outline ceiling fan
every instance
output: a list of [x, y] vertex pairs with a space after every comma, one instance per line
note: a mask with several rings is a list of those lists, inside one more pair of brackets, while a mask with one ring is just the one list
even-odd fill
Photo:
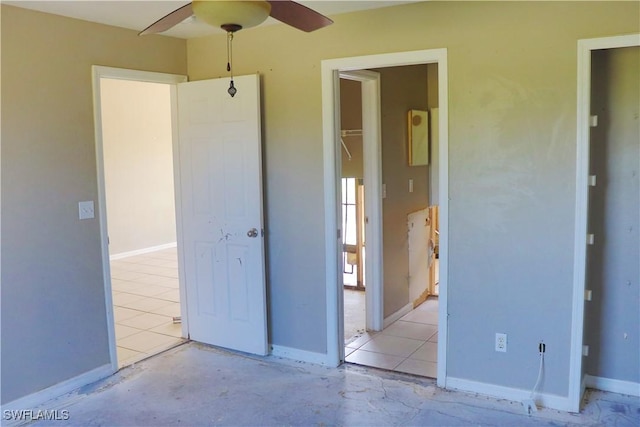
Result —
[[242, 0], [221, 1], [217, 0], [195, 0], [168, 14], [141, 31], [140, 35], [159, 33], [169, 29], [194, 15], [199, 19], [213, 26], [220, 27], [228, 32], [235, 32], [243, 28], [248, 28], [259, 25], [270, 16], [286, 24], [303, 31], [310, 32], [332, 24], [332, 20], [321, 14], [303, 5], [291, 0], [258, 0], [254, 1]]
[[332, 20], [323, 15], [292, 0], [235, 0], [230, 1], [210, 0], [195, 0], [168, 14], [141, 31], [139, 35], [153, 34], [163, 32], [169, 29], [194, 15], [199, 19], [211, 25], [221, 28], [227, 32], [227, 71], [231, 73], [230, 87], [227, 91], [232, 98], [238, 91], [234, 85], [232, 69], [232, 48], [233, 34], [241, 29], [256, 26], [263, 22], [270, 16], [286, 24], [303, 31], [310, 32], [332, 24]]

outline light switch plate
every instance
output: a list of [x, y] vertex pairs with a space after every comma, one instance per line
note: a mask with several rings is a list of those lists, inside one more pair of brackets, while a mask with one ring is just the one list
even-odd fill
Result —
[[94, 202], [92, 201], [82, 201], [78, 203], [79, 211], [79, 218], [80, 220], [87, 219], [91, 219], [95, 217], [94, 208]]

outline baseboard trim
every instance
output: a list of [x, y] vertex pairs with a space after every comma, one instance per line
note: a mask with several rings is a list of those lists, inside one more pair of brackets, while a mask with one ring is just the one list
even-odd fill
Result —
[[427, 287], [415, 300], [414, 299], [412, 304], [414, 309], [427, 300], [430, 295], [429, 290]]
[[323, 353], [317, 353], [283, 346], [275, 345], [271, 345], [271, 356], [281, 357], [289, 359], [323, 365], [328, 366], [333, 366], [329, 361], [328, 355]]
[[413, 310], [413, 303], [409, 303], [403, 307], [399, 310], [384, 319], [383, 324], [383, 328], [386, 328], [393, 323], [399, 319]]
[[[467, 392], [476, 393], [496, 398], [505, 399], [518, 402], [530, 398], [531, 390], [526, 390], [478, 382], [457, 378], [447, 377], [446, 382], [446, 388]], [[536, 404], [548, 408], [569, 412], [576, 412], [568, 397], [550, 394], [540, 393], [536, 393], [535, 398]]]
[[628, 381], [620, 380], [588, 375], [585, 375], [585, 381], [586, 387], [604, 391], [640, 397], [640, 383], [636, 383]]
[[112, 261], [121, 259], [133, 256], [145, 254], [161, 250], [166, 249], [177, 247], [177, 242], [173, 242], [169, 243], [146, 248], [125, 252], [120, 253], [118, 254], [110, 255], [109, 259]]
[[38, 407], [52, 399], [56, 398], [84, 386], [95, 382], [105, 378], [111, 375], [115, 372], [111, 364], [107, 364], [100, 367], [64, 381], [37, 392], [28, 395], [2, 405], [1, 409], [4, 413], [5, 410], [23, 410], [34, 409]]

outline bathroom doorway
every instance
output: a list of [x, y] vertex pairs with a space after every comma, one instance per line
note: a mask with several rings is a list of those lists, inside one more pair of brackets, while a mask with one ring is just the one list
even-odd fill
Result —
[[[384, 286], [380, 279], [380, 294], [385, 296], [385, 300], [380, 302], [380, 311], [382, 323], [378, 329], [369, 328], [363, 335], [354, 340], [348, 340], [346, 334], [344, 338], [347, 345], [344, 349], [344, 361], [389, 369], [398, 368], [403, 365], [399, 370], [425, 376], [436, 377], [438, 372], [445, 366], [438, 366], [437, 359], [440, 352], [438, 345], [438, 330], [446, 328], [446, 318], [443, 325], [438, 324], [439, 312], [442, 311], [442, 306], [437, 298], [433, 298], [435, 285], [442, 296], [442, 276], [431, 285], [426, 277], [421, 285], [423, 291], [432, 290], [424, 293], [428, 300], [424, 299], [416, 304], [424, 303], [417, 310], [413, 310], [415, 300], [409, 298], [408, 292], [405, 297], [407, 301], [404, 306], [397, 306], [398, 301], [393, 302], [393, 295], [389, 298], [388, 293], [394, 290], [387, 290], [387, 270], [393, 270], [396, 266], [398, 271], [404, 269], [403, 278], [406, 287], [408, 265], [407, 259], [407, 214], [417, 209], [425, 209], [428, 213], [431, 202], [429, 198], [429, 168], [423, 165], [415, 169], [408, 168], [408, 174], [413, 176], [404, 177], [400, 173], [400, 181], [404, 181], [404, 184], [391, 181], [398, 180], [398, 174], [385, 174], [383, 181], [382, 176], [382, 162], [387, 160], [389, 153], [385, 154], [384, 148], [378, 152], [378, 159], [373, 154], [373, 161], [367, 162], [367, 156], [376, 152], [375, 145], [369, 152], [366, 141], [363, 145], [365, 194], [367, 193], [367, 171], [376, 170], [379, 181], [373, 181], [374, 190], [379, 190], [377, 196], [372, 199], [365, 195], [365, 204], [377, 201], [381, 202], [376, 213], [382, 217], [382, 205], [386, 202], [399, 196], [403, 198], [412, 199], [413, 196], [424, 195], [423, 200], [412, 208], [404, 210], [400, 228], [404, 230], [400, 233], [395, 233], [395, 236], [404, 239], [402, 256], [406, 260], [387, 267], [387, 258], [394, 260], [398, 252], [386, 248], [384, 263]], [[381, 251], [383, 245], [382, 222], [380, 217], [380, 230], [375, 234], [367, 233], [365, 241], [366, 245], [367, 261], [374, 263], [379, 270], [381, 280], [383, 259], [381, 252], [372, 255], [370, 241], [378, 237]], [[358, 71], [378, 74], [388, 72], [390, 68], [394, 68], [401, 73], [404, 67], [408, 70], [412, 68], [409, 64], [400, 64], [395, 67], [390, 65], [386, 68], [370, 68]], [[336, 143], [336, 148], [343, 152], [340, 157], [341, 161], [345, 161], [345, 155], [353, 157], [350, 147], [343, 138]], [[437, 232], [438, 237], [431, 249], [431, 253], [435, 255], [440, 262], [442, 242], [438, 235], [442, 232], [442, 224]], [[394, 125], [401, 131], [407, 129], [406, 114], [406, 106], [402, 106], [402, 125]], [[401, 146], [399, 151], [403, 168], [407, 166], [406, 149]], [[336, 135], [345, 136], [346, 126], [342, 123], [336, 127]], [[434, 90], [437, 95], [443, 91], [436, 75], [434, 82]], [[349, 264], [344, 259], [344, 248], [340, 248], [340, 269], [343, 262]], [[388, 348], [394, 351], [401, 348], [403, 354], [385, 354]], [[440, 171], [435, 171], [437, 178], [432, 184], [440, 187]], [[393, 93], [381, 97], [383, 103], [393, 99]], [[394, 234], [385, 231], [384, 244], [387, 245], [387, 235], [392, 241]], [[365, 286], [365, 292], [369, 292], [370, 284], [367, 279]], [[375, 356], [378, 360], [365, 360], [365, 356]], [[370, 225], [370, 219], [365, 212], [365, 224]], [[423, 264], [428, 265], [429, 261], [426, 254], [423, 258]], [[434, 62], [431, 66], [437, 71], [440, 64]], [[429, 246], [428, 239], [425, 238], [423, 243], [425, 248]], [[411, 355], [416, 355], [416, 360], [408, 361]], [[346, 333], [347, 318], [343, 318], [345, 327], [344, 332]], [[349, 303], [343, 299], [345, 311]], [[420, 107], [427, 110], [432, 106], [425, 105]], [[436, 123], [440, 124], [441, 119], [436, 115]], [[344, 116], [343, 108], [341, 104], [340, 116]], [[404, 346], [405, 341], [410, 341], [411, 346]], [[400, 137], [399, 140], [404, 143], [406, 137]], [[440, 206], [440, 211], [446, 211], [446, 203], [444, 209]], [[399, 347], [396, 341], [404, 341]], [[420, 62], [412, 64], [419, 68]], [[373, 131], [380, 132], [380, 126]], [[340, 81], [340, 89], [345, 85]], [[392, 134], [385, 139], [393, 139]], [[405, 193], [414, 193], [407, 196], [402, 195]], [[430, 225], [421, 222], [421, 226]], [[429, 62], [422, 63], [425, 67]], [[339, 72], [341, 78], [344, 72]], [[342, 193], [339, 199], [342, 203]], [[413, 369], [407, 366], [413, 364]], [[378, 91], [380, 82], [378, 77]], [[408, 348], [415, 345], [418, 345], [414, 348]], [[425, 76], [423, 84], [427, 81]], [[429, 212], [427, 218], [431, 219]], [[369, 104], [363, 103], [364, 107]], [[370, 105], [369, 111], [373, 110]], [[426, 248], [424, 254], [428, 253]], [[378, 363], [381, 359], [383, 363]], [[379, 110], [375, 111], [379, 114]], [[342, 184], [340, 188], [342, 192]]]

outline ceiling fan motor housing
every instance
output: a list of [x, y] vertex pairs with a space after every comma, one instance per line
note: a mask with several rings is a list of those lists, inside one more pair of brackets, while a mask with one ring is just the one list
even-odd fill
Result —
[[248, 28], [256, 26], [262, 23], [269, 17], [271, 10], [271, 6], [269, 2], [265, 1], [243, 1], [194, 0], [192, 3], [193, 12], [197, 18], [209, 24], [217, 27], [221, 27], [234, 25], [243, 28]]

